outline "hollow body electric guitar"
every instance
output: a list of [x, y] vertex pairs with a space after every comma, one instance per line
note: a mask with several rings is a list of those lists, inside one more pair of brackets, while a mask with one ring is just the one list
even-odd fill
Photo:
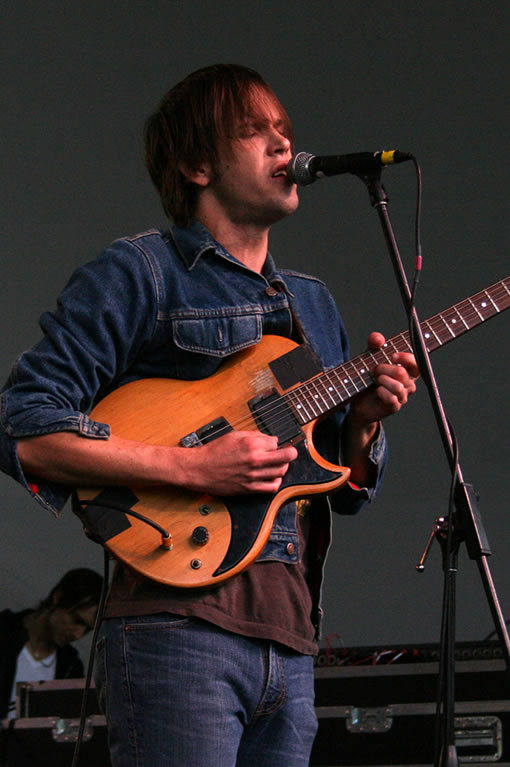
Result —
[[[349, 478], [350, 469], [327, 462], [314, 447], [313, 432], [318, 421], [373, 384], [370, 371], [378, 363], [389, 361], [393, 352], [412, 351], [407, 331], [389, 339], [381, 349], [365, 353], [328, 371], [322, 371], [307, 347], [278, 336], [265, 336], [260, 343], [232, 356], [212, 377], [196, 381], [145, 379], [126, 384], [103, 399], [92, 411], [92, 418], [111, 424], [112, 434], [150, 444], [192, 448], [218, 438], [231, 429], [258, 430], [278, 437], [280, 444], [291, 443], [298, 449], [298, 458], [292, 462], [277, 494], [215, 497], [175, 487], [83, 488], [76, 491], [81, 517], [88, 534], [101, 543], [120, 560], [147, 577], [174, 587], [209, 587], [236, 574], [253, 562], [265, 545], [280, 507], [290, 500], [337, 491]], [[420, 324], [428, 351], [433, 351], [510, 307], [510, 276]]]

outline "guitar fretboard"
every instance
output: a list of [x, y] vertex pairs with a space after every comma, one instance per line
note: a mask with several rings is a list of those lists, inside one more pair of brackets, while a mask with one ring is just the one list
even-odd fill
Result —
[[[301, 424], [305, 424], [347, 402], [357, 394], [370, 386], [373, 382], [370, 371], [377, 364], [391, 361], [391, 355], [395, 352], [411, 352], [409, 332], [405, 331], [387, 341], [382, 348], [375, 351], [367, 352], [321, 374], [286, 394], [284, 398], [291, 407]], [[421, 327], [427, 350], [432, 352], [494, 316], [510, 308], [510, 276], [421, 323]]]

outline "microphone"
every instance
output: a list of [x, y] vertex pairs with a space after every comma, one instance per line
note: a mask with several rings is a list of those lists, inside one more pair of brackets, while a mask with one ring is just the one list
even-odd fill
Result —
[[390, 151], [365, 152], [341, 155], [325, 156], [315, 156], [309, 153], [301, 152], [295, 155], [287, 165], [287, 175], [290, 181], [299, 185], [308, 185], [315, 182], [319, 178], [347, 173], [362, 175], [389, 165], [413, 159], [413, 155], [407, 152], [392, 150]]

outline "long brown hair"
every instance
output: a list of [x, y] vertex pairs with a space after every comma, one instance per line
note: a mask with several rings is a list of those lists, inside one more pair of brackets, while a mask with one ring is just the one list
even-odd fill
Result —
[[[291, 121], [272, 89], [256, 71], [243, 66], [232, 64], [220, 64], [197, 70], [175, 86], [163, 97], [158, 110], [146, 120], [144, 133], [146, 165], [152, 180], [160, 195], [165, 212], [179, 227], [191, 224], [196, 207], [198, 186], [186, 179], [179, 167], [195, 168], [207, 161], [214, 169], [218, 156], [218, 147], [222, 144], [227, 145], [235, 139], [237, 127], [262, 105], [258, 102], [268, 99], [278, 108], [283, 124], [283, 130], [292, 143], [293, 133]], [[257, 99], [257, 93], [264, 98]]]
[[70, 608], [95, 606], [99, 604], [104, 579], [96, 572], [88, 568], [77, 568], [68, 571], [52, 589], [49, 594], [38, 606], [38, 610], [53, 608]]

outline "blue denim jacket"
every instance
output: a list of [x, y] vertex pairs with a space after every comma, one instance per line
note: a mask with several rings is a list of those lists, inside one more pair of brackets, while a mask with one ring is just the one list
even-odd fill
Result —
[[[60, 295], [56, 311], [44, 313], [39, 321], [45, 337], [31, 350], [22, 354], [15, 364], [0, 399], [0, 468], [23, 484], [40, 503], [57, 514], [69, 496], [69, 487], [25, 476], [16, 455], [16, 438], [70, 430], [92, 439], [109, 439], [109, 425], [93, 421], [87, 414], [100, 399], [118, 386], [139, 378], [160, 377], [193, 380], [212, 375], [228, 356], [256, 343], [267, 333], [295, 338], [297, 323], [326, 369], [349, 359], [348, 341], [343, 324], [330, 293], [319, 279], [287, 270], [277, 270], [269, 253], [262, 275], [247, 268], [217, 243], [203, 226], [196, 222], [191, 228], [163, 232], [152, 230], [114, 242], [98, 259], [77, 269]], [[347, 486], [329, 499], [329, 505], [341, 513], [354, 513], [373, 495], [379, 484], [386, 458], [386, 445], [383, 431], [373, 446], [371, 456], [380, 471], [376, 489], [359, 491]], [[286, 547], [287, 541], [295, 539], [295, 504], [288, 504], [278, 515], [273, 534], [261, 557], [288, 560], [297, 559], [297, 547]], [[315, 441], [323, 455], [336, 464], [339, 459], [339, 432], [345, 413], [336, 413], [316, 428]]]

